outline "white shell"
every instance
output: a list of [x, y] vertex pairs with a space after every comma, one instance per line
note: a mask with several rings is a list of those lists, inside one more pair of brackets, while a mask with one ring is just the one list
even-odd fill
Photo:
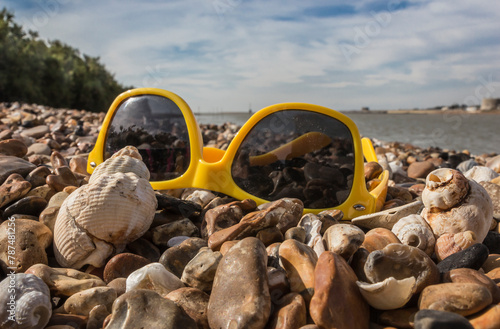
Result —
[[306, 234], [304, 243], [310, 247], [314, 249], [318, 258], [325, 249], [323, 242], [322, 237], [320, 233], [322, 227], [322, 223], [315, 214], [308, 213], [303, 216], [300, 220], [297, 226], [301, 227], [305, 230]]
[[[0, 283], [0, 303], [2, 306], [0, 309], [0, 328], [5, 328], [22, 329], [27, 328], [40, 329], [45, 327], [49, 321], [52, 314], [52, 309], [49, 289], [43, 280], [32, 274], [27, 274], [22, 273], [10, 275]], [[8, 318], [15, 313], [15, 323]], [[11, 296], [14, 296], [14, 302], [12, 302]], [[9, 314], [9, 309], [13, 312]]]
[[427, 255], [431, 256], [434, 250], [436, 240], [430, 227], [423, 217], [417, 214], [413, 214], [402, 218], [393, 226], [392, 231], [399, 239], [404, 244], [416, 247], [424, 251]]
[[365, 235], [363, 231], [355, 225], [349, 224], [337, 224], [331, 226], [324, 232], [323, 239], [325, 243], [327, 250], [334, 252], [343, 257], [347, 260], [354, 254], [361, 245], [365, 239]]
[[124, 173], [131, 172], [135, 173], [139, 177], [149, 180], [150, 174], [146, 166], [142, 160], [142, 157], [136, 148], [132, 146], [127, 146], [114, 154], [108, 159], [96, 167], [89, 180], [89, 184], [98, 181], [101, 177], [118, 172], [122, 172]]
[[151, 263], [131, 273], [126, 280], [126, 293], [134, 289], [147, 289], [155, 291], [164, 297], [172, 291], [184, 287], [184, 283], [175, 275], [167, 270], [165, 268], [161, 263]]
[[374, 284], [358, 281], [356, 282], [362, 295], [371, 306], [379, 310], [390, 310], [399, 308], [405, 305], [409, 301], [413, 294], [416, 285], [416, 281], [415, 277], [411, 276], [404, 279], [398, 280], [393, 277], [390, 277], [381, 282], [373, 283]]
[[[157, 201], [153, 190], [149, 182], [145, 179], [132, 172], [113, 172], [104, 170], [105, 174], [74, 191], [63, 203], [58, 214], [54, 228], [54, 251], [57, 260], [62, 267], [80, 268], [86, 264], [90, 264], [96, 267], [102, 267], [106, 258], [113, 253], [122, 251], [127, 243], [131, 242], [142, 236], [149, 229], [157, 206]], [[103, 163], [105, 170], [107, 163], [114, 165], [113, 161], [107, 161], [120, 158], [116, 157], [109, 159]], [[120, 157], [136, 159], [126, 155]]]
[[[446, 233], [450, 233], [454, 234], [471, 230], [476, 236], [478, 244], [483, 241], [490, 227], [493, 216], [493, 209], [492, 200], [484, 188], [473, 180], [468, 181], [465, 186], [462, 180], [468, 180], [464, 177], [460, 178], [461, 174], [458, 171], [450, 169], [439, 169], [430, 173], [427, 178], [426, 187], [422, 194], [422, 200], [426, 206], [420, 214], [427, 222], [430, 226], [435, 236], [438, 237]], [[453, 191], [465, 190], [466, 185], [469, 185], [468, 192], [463, 197]], [[452, 206], [445, 210], [436, 206], [445, 203]], [[439, 185], [439, 187], [433, 189], [429, 189], [429, 185]], [[429, 181], [429, 177], [433, 177], [431, 181]], [[449, 179], [450, 175], [455, 178]]]
[[479, 183], [484, 181], [488, 182], [495, 178], [499, 176], [500, 175], [493, 170], [493, 169], [483, 166], [475, 166], [469, 170], [464, 174], [466, 178], [470, 179], [468, 180], [473, 180]]

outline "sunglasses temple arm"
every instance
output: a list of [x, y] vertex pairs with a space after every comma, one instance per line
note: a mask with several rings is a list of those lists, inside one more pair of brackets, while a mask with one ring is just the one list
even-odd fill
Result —
[[362, 148], [363, 154], [367, 162], [378, 162], [378, 160], [372, 143], [370, 139], [365, 137], [361, 139], [362, 144]]
[[[375, 198], [375, 213], [381, 210], [384, 204], [386, 198], [389, 175], [389, 172], [385, 169], [379, 178], [381, 182], [374, 189], [368, 192]], [[370, 162], [375, 161], [373, 162], [378, 162], [377, 156], [372, 143], [370, 139], [365, 137], [361, 139], [363, 152], [366, 161]]]

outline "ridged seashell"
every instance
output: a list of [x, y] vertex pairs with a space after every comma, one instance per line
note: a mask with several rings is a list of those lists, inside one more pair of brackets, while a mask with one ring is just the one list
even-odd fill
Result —
[[184, 287], [184, 283], [175, 275], [167, 270], [165, 268], [161, 263], [151, 263], [131, 273], [126, 280], [126, 293], [134, 289], [147, 289], [155, 291], [159, 294], [164, 297], [172, 291]]
[[400, 243], [400, 241], [396, 235], [388, 229], [380, 227], [381, 228], [376, 228], [372, 229], [365, 234], [365, 238], [363, 243], [361, 247], [365, 248], [369, 252], [382, 249], [389, 244], [394, 243]]
[[[22, 329], [26, 328], [40, 329], [46, 326], [52, 314], [52, 309], [49, 289], [43, 280], [32, 274], [27, 274], [22, 273], [10, 275], [0, 283], [0, 303], [2, 306], [0, 309], [0, 328]], [[15, 299], [11, 299], [13, 295]], [[11, 320], [14, 318], [15, 322]]]
[[435, 252], [438, 259], [440, 261], [451, 255], [455, 253], [466, 249], [476, 243], [476, 235], [471, 231], [466, 231], [464, 232], [460, 232], [455, 234], [449, 233], [444, 234], [439, 237], [436, 241], [435, 248]]
[[493, 170], [493, 169], [483, 166], [476, 166], [467, 171], [464, 175], [464, 176], [470, 180], [473, 180], [479, 183], [484, 181], [488, 182], [495, 178], [499, 176], [500, 175]]
[[399, 308], [405, 305], [410, 300], [413, 295], [416, 284], [415, 285], [416, 280], [413, 276], [399, 280], [395, 279], [394, 277], [390, 277], [381, 282], [373, 283], [369, 283], [357, 281], [357, 284], [362, 295], [368, 303], [373, 307], [380, 310], [390, 310]]
[[365, 235], [363, 231], [359, 228], [351, 224], [337, 224], [328, 228], [323, 237], [327, 250], [334, 252], [341, 256], [347, 260], [354, 254], [361, 245], [365, 239]]
[[[481, 243], [484, 239], [490, 227], [493, 214], [493, 208], [492, 201], [486, 190], [476, 182], [472, 180], [468, 181], [462, 174], [454, 169], [436, 169], [428, 175], [425, 189], [422, 194], [422, 200], [425, 206], [421, 214], [430, 226], [435, 236], [438, 237], [446, 233], [457, 233], [469, 230], [474, 232], [476, 236], [477, 242]], [[464, 194], [467, 189], [468, 193]]]
[[441, 168], [433, 171], [426, 177], [426, 187], [422, 193], [422, 201], [424, 204], [425, 208], [435, 211], [435, 208], [442, 210], [447, 210], [459, 203], [465, 198], [469, 190], [469, 185], [468, 181], [462, 173], [456, 170], [445, 168]]
[[424, 251], [427, 255], [431, 256], [434, 251], [434, 248], [436, 241], [435, 237], [430, 227], [423, 217], [417, 214], [413, 214], [402, 218], [393, 226], [392, 231], [399, 239], [404, 244], [419, 248]]
[[136, 148], [132, 146], [127, 146], [114, 154], [105, 161], [96, 167], [89, 180], [89, 184], [99, 180], [102, 176], [112, 174], [118, 172], [132, 172], [141, 178], [149, 180], [150, 174], [146, 166], [142, 160], [142, 157]]
[[[149, 229], [157, 206], [157, 201], [154, 191], [147, 179], [143, 178], [132, 172], [110, 172], [103, 174], [97, 179], [77, 189], [65, 199], [58, 214], [54, 228], [54, 252], [57, 260], [62, 267], [80, 268], [87, 263], [97, 267], [102, 267], [106, 258], [113, 253], [122, 251], [126, 244], [135, 240], [141, 236]], [[107, 161], [122, 158], [138, 159], [125, 155], [106, 160], [102, 165], [106, 168]], [[128, 167], [119, 167], [123, 170], [128, 170]]]
[[322, 237], [320, 234], [322, 226], [322, 223], [316, 215], [310, 213], [303, 215], [297, 226], [304, 229], [306, 234], [304, 243], [312, 248], [318, 236]]

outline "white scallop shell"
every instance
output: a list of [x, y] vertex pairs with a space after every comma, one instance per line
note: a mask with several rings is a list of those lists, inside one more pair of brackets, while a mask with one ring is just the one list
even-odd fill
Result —
[[[10, 275], [0, 283], [0, 303], [2, 306], [0, 309], [0, 328], [22, 329], [26, 328], [40, 329], [45, 327], [49, 321], [52, 314], [52, 309], [49, 289], [43, 280], [32, 274], [18, 273], [20, 274]], [[15, 315], [15, 322], [9, 320], [10, 315]], [[11, 296], [15, 296], [13, 300]]]
[[[109, 172], [100, 176], [74, 191], [62, 204], [54, 227], [54, 251], [57, 260], [62, 267], [70, 267], [78, 269], [87, 263], [97, 267], [102, 267], [106, 258], [113, 253], [122, 251], [127, 243], [131, 242], [142, 236], [149, 229], [157, 206], [157, 202], [154, 191], [148, 181], [132, 172]], [[102, 164], [113, 163], [113, 159], [124, 158], [136, 159], [126, 155], [108, 159]], [[125, 170], [123, 166], [119, 170]]]
[[[448, 169], [439, 169], [429, 174], [428, 178], [434, 176], [434, 180], [442, 179], [441, 183], [431, 180], [437, 185], [454, 185], [446, 189], [441, 186], [433, 189], [426, 193], [429, 186], [429, 180], [422, 194], [423, 201], [426, 206], [420, 214], [427, 222], [430, 226], [435, 236], [438, 237], [446, 233], [450, 233], [454, 234], [471, 230], [476, 236], [478, 244], [483, 241], [490, 227], [493, 216], [493, 209], [492, 200], [484, 188], [473, 180], [467, 181], [468, 189], [468, 193], [463, 197], [451, 198], [454, 194], [456, 197], [459, 193], [451, 193], [444, 197], [450, 191], [465, 189], [463, 182], [464, 177], [457, 183], [452, 179], [448, 179], [449, 176], [456, 176], [456, 170]], [[446, 203], [438, 199], [445, 200], [449, 200], [454, 199], [455, 204], [444, 210], [435, 205]], [[445, 173], [445, 177], [441, 176], [438, 171]], [[454, 172], [450, 174], [445, 172], [450, 170]], [[456, 199], [462, 199], [457, 204]], [[440, 190], [442, 195], [438, 195]]]
[[424, 251], [427, 255], [431, 256], [434, 251], [436, 240], [431, 228], [422, 216], [417, 214], [413, 214], [402, 218], [393, 226], [392, 231], [399, 239], [404, 244], [416, 247]]

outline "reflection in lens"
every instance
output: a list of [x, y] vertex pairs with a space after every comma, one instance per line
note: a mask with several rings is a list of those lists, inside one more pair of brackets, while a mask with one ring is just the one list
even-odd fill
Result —
[[341, 204], [348, 198], [352, 185], [354, 169], [354, 154], [353, 139], [350, 131], [347, 126], [333, 117], [315, 112], [300, 110], [288, 110], [273, 113], [257, 123], [244, 139], [235, 156], [232, 166], [232, 177], [238, 186], [251, 194], [263, 199], [272, 201], [285, 197], [292, 197], [302, 199], [305, 207], [314, 209], [335, 207]]
[[170, 99], [156, 95], [141, 95], [128, 98], [118, 106], [107, 133], [106, 142], [105, 159], [125, 146], [130, 145], [137, 147], [151, 174], [151, 181], [158, 181], [172, 179], [180, 176], [187, 170], [190, 160], [189, 138], [187, 126], [183, 115], [179, 107]]

